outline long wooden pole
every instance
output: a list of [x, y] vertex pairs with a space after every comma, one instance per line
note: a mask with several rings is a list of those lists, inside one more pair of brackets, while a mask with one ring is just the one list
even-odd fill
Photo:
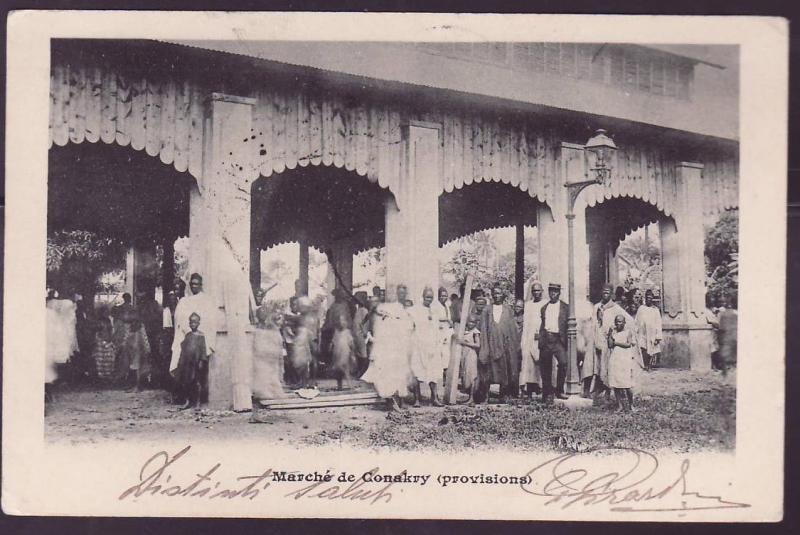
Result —
[[458, 342], [463, 339], [465, 328], [469, 315], [471, 301], [470, 300], [474, 279], [473, 275], [469, 273], [466, 278], [464, 293], [462, 297], [462, 302], [460, 319], [455, 336], [456, 343], [451, 344], [451, 352], [445, 385], [444, 402], [447, 404], [456, 404], [458, 389], [457, 391], [460, 368], [460, 356], [462, 352], [462, 347]]

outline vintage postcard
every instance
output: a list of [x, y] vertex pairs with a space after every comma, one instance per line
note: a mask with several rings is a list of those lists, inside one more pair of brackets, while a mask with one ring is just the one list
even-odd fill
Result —
[[778, 522], [783, 516], [785, 232], [788, 70], [788, 23], [775, 18], [691, 17], [20, 11], [8, 21], [7, 213], [3, 371], [2, 509], [12, 515], [410, 518]]

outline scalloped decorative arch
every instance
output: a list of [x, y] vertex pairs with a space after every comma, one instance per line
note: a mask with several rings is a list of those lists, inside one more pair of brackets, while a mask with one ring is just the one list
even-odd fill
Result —
[[[441, 124], [442, 169], [440, 175], [440, 192], [449, 192], [475, 182], [500, 182], [512, 185], [553, 207], [561, 203], [561, 132], [534, 122], [536, 118], [529, 114], [501, 114], [462, 108], [429, 108], [425, 110], [375, 94], [356, 99], [335, 91], [316, 91], [301, 84], [292, 88], [256, 91], [252, 135], [244, 140], [237, 156], [240, 172], [250, 181], [299, 166], [316, 165], [334, 166], [352, 171], [391, 191], [401, 206], [404, 151], [402, 125], [416, 120]], [[128, 74], [122, 65], [112, 68], [78, 58], [54, 64], [51, 69], [50, 143], [113, 142], [149, 153], [202, 181], [205, 110], [210, 89], [185, 79], [143, 77]], [[604, 186], [585, 192], [589, 206], [618, 195], [629, 195], [655, 204], [659, 209], [670, 215], [675, 212], [675, 159], [653, 143], [636, 142], [615, 153], [614, 175]], [[706, 154], [694, 159], [704, 163], [703, 208], [709, 215], [738, 205], [738, 160], [735, 154]]]

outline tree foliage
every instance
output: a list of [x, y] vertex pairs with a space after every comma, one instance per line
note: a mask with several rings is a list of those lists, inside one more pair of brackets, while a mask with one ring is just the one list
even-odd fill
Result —
[[[489, 233], [478, 233], [488, 235], [488, 239], [484, 236], [477, 240], [465, 241], [448, 262], [444, 265], [443, 269], [451, 273], [453, 278], [459, 285], [465, 282], [468, 273], [472, 273], [475, 279], [475, 287], [487, 292], [496, 284], [500, 285], [508, 296], [514, 296], [515, 276], [515, 251], [499, 256]], [[526, 281], [536, 274], [536, 266], [526, 261], [524, 275]], [[473, 249], [468, 247], [474, 244], [479, 245]]]
[[717, 303], [722, 297], [730, 304], [735, 303], [738, 290], [738, 261], [739, 223], [737, 210], [730, 210], [722, 214], [716, 224], [707, 229], [705, 239], [705, 252], [707, 276], [707, 295], [712, 303]]
[[93, 293], [100, 289], [99, 277], [104, 273], [124, 269], [125, 261], [125, 249], [122, 242], [84, 230], [50, 232], [47, 238], [46, 264], [48, 285], [66, 294], [73, 292]]
[[624, 288], [639, 288], [643, 290], [661, 287], [662, 275], [661, 254], [658, 239], [649, 239], [643, 230], [632, 234], [622, 241], [617, 251], [617, 258], [621, 261], [620, 266]]

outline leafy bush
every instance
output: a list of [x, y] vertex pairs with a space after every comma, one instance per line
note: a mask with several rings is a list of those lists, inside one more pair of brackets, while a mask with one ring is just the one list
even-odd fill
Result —
[[716, 224], [707, 230], [705, 238], [705, 252], [707, 276], [707, 295], [711, 303], [717, 303], [720, 298], [724, 298], [729, 305], [735, 304], [738, 292], [738, 259], [739, 231], [738, 210], [730, 210], [722, 214]]
[[61, 293], [67, 295], [74, 292], [90, 295], [101, 289], [99, 279], [101, 274], [125, 268], [125, 248], [121, 242], [85, 230], [51, 232], [47, 238], [46, 265], [48, 286], [57, 289]]

